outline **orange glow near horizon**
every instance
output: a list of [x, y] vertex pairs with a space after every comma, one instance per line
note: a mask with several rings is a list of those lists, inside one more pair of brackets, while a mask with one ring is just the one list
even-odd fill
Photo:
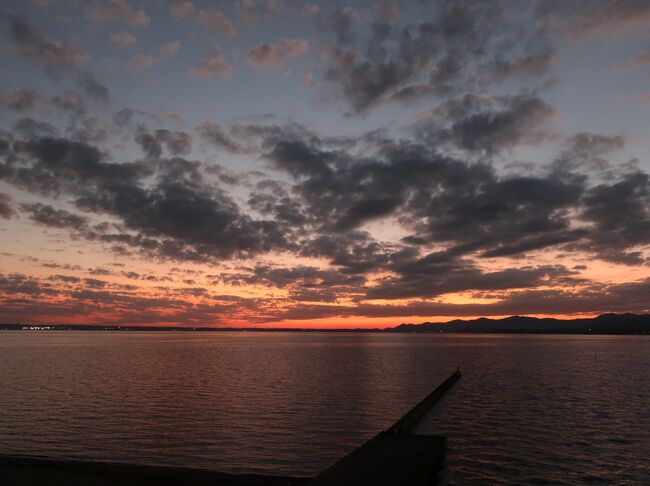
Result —
[[[30, 312], [27, 302], [12, 305], [13, 314], [3, 314], [2, 321], [73, 324], [264, 328], [369, 329], [393, 327], [402, 323], [443, 322], [457, 319], [468, 320], [485, 316], [494, 319], [507, 317], [511, 314], [495, 313], [491, 307], [518, 293], [517, 289], [488, 292], [470, 291], [444, 293], [431, 299], [363, 299], [363, 292], [377, 285], [384, 279], [397, 277], [389, 272], [368, 273], [365, 284], [353, 293], [340, 292], [335, 301], [319, 301], [316, 297], [328, 288], [321, 288], [317, 279], [305, 287], [300, 281], [276, 286], [263, 282], [234, 284], [223, 278], [239, 273], [237, 261], [215, 265], [144, 261], [126, 256], [117, 260], [98, 245], [65, 245], [64, 235], [52, 230], [40, 231], [31, 226], [29, 243], [22, 246], [20, 241], [7, 247], [19, 251], [3, 253], [3, 271], [5, 275], [27, 274], [49, 288], [48, 292], [38, 296], [37, 306], [43, 309]], [[540, 252], [536, 256], [538, 264], [562, 264], [569, 268], [576, 267], [575, 277], [586, 280], [571, 285], [573, 292], [586, 288], [594, 282], [615, 284], [648, 278], [648, 269], [592, 260], [583, 268], [584, 256], [570, 258], [550, 252]], [[290, 269], [297, 265], [328, 271], [328, 262], [322, 259], [296, 258], [281, 254], [274, 254], [245, 265], [249, 270], [259, 265], [273, 269]], [[511, 260], [481, 260], [481, 271], [494, 273], [511, 267]], [[524, 315], [565, 319], [595, 316], [603, 312], [565, 313], [548, 312]], [[313, 291], [315, 299], [292, 300], [293, 292]], [[444, 311], [427, 313], [426, 308], [429, 304], [443, 307]], [[534, 287], [538, 291], [554, 291], [560, 288], [547, 285]], [[411, 304], [421, 306], [415, 314], [408, 314]], [[86, 299], [81, 308], [72, 296]], [[467, 314], [461, 311], [467, 305]]]
[[[53, 269], [43, 266], [37, 261], [19, 261], [25, 257], [21, 257], [6, 267], [17, 270], [21, 265], [31, 266], [30, 274], [61, 295], [42, 294], [37, 302], [44, 307], [41, 312], [21, 314], [21, 309], [29, 307], [25, 302], [15, 306], [15, 316], [3, 316], [3, 320], [29, 321], [43, 324], [152, 325], [161, 326], [269, 328], [277, 327], [335, 329], [355, 328], [366, 329], [393, 327], [402, 323], [443, 322], [457, 319], [468, 320], [485, 316], [494, 319], [507, 317], [512, 314], [496, 313], [490, 307], [517, 293], [511, 290], [492, 295], [474, 292], [446, 293], [437, 298], [417, 301], [410, 299], [378, 299], [355, 301], [352, 297], [340, 296], [337, 302], [304, 301], [297, 303], [290, 300], [291, 289], [254, 285], [242, 285], [210, 284], [209, 271], [193, 269], [202, 272], [190, 279], [184, 279], [182, 269], [173, 274], [163, 273], [166, 265], [158, 264], [151, 268], [160, 279], [167, 275], [167, 280], [157, 282], [130, 278], [123, 268], [130, 268], [129, 272], [136, 270], [132, 267], [119, 267], [109, 275], [93, 275], [86, 269]], [[563, 313], [522, 313], [534, 317], [551, 317], [561, 319], [595, 316], [603, 312]], [[82, 314], [76, 310], [75, 303], [64, 292], [89, 299]], [[441, 312], [427, 312], [427, 304], [441, 306]], [[409, 313], [410, 305], [420, 306], [416, 313]], [[537, 287], [541, 291], [553, 291], [553, 286]], [[292, 318], [281, 317], [285, 312], [291, 312]], [[141, 310], [133, 310], [139, 308], [139, 302], [147, 303]], [[462, 313], [463, 306], [467, 306], [471, 312]], [[312, 307], [320, 315], [310, 315]], [[343, 315], [336, 315], [341, 308]], [[363, 315], [368, 311], [375, 315]], [[306, 312], [301, 316], [301, 308]]]

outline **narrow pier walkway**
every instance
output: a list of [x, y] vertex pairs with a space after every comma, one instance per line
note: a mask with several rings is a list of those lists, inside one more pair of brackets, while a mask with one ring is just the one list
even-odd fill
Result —
[[418, 435], [412, 433], [419, 420], [433, 407], [461, 376], [459, 369], [445, 381], [392, 426], [328, 468], [315, 478], [305, 484], [309, 486], [351, 485], [360, 486], [395, 486], [408, 485], [413, 486], [434, 484], [437, 475], [440, 470], [446, 447], [446, 437]]

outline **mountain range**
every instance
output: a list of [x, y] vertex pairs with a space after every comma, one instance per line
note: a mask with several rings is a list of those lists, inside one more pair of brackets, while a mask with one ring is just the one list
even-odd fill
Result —
[[605, 314], [592, 318], [565, 319], [545, 318], [538, 318], [522, 316], [513, 316], [501, 319], [480, 318], [472, 320], [455, 320], [443, 323], [426, 322], [419, 324], [401, 324], [388, 330], [392, 332], [481, 333], [561, 333], [624, 334], [650, 334], [650, 314]]

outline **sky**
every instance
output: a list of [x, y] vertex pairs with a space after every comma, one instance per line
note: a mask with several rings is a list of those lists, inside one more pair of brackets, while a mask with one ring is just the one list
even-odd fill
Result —
[[650, 4], [645, 0], [444, 1], [168, 0], [4, 0], [0, 18], [0, 322], [251, 327], [386, 327], [401, 323], [518, 315], [572, 318], [615, 312], [650, 312]]

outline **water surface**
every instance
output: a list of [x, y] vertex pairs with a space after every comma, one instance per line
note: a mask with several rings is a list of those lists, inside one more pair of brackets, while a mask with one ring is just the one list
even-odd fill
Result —
[[277, 333], [15, 332], [0, 332], [0, 452], [200, 467], [224, 471], [306, 475], [314, 474], [395, 421], [460, 365], [464, 376], [442, 404], [421, 423], [420, 432], [448, 435], [449, 444], [445, 485], [493, 482], [504, 484], [650, 484], [650, 338], [593, 336]]

